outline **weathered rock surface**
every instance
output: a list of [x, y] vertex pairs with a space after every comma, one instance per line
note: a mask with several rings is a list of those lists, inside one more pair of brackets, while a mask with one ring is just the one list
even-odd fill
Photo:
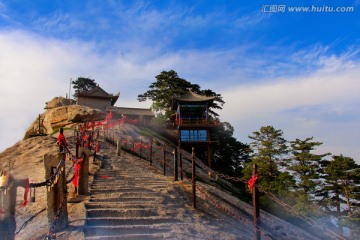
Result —
[[61, 97], [56, 97], [51, 100], [51, 101], [44, 103], [46, 104], [45, 109], [51, 109], [63, 106], [75, 105], [76, 103], [76, 101], [72, 99], [69, 99]]
[[96, 121], [103, 120], [106, 116], [106, 112], [98, 109], [94, 109], [86, 106], [74, 105], [66, 105], [68, 106], [63, 106], [47, 109], [44, 113], [40, 115], [40, 122], [38, 116], [27, 130], [25, 134], [24, 138], [25, 140], [33, 135], [40, 134], [53, 134], [54, 129], [62, 127], [71, 127], [75, 123], [81, 123], [89, 121]]

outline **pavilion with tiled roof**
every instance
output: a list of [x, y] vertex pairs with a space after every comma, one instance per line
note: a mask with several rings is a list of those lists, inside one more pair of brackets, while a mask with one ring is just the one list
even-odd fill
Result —
[[108, 107], [114, 106], [120, 95], [120, 92], [114, 95], [108, 93], [100, 87], [98, 86], [97, 86], [92, 89], [88, 91], [80, 92], [78, 93], [77, 98], [77, 103], [78, 105], [82, 105], [94, 108], [104, 110], [106, 111]]
[[211, 167], [211, 144], [218, 142], [217, 132], [217, 128], [218, 124], [214, 120], [209, 117], [209, 105], [217, 98], [214, 96], [206, 96], [200, 95], [190, 90], [187, 93], [181, 96], [173, 96], [173, 102], [174, 106], [173, 107], [176, 111], [175, 115], [176, 115], [175, 119], [178, 129], [179, 141], [179, 145], [198, 147], [206, 147], [207, 150], [208, 166]]

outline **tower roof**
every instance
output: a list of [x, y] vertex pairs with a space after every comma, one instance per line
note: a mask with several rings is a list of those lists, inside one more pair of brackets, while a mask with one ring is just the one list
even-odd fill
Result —
[[178, 102], [208, 102], [212, 101], [217, 97], [213, 96], [206, 96], [200, 95], [189, 90], [189, 92], [179, 97], [173, 97], [174, 100]]
[[115, 94], [115, 95], [107, 93], [107, 92], [100, 87], [98, 85], [90, 90], [81, 92], [78, 93], [78, 97], [98, 98], [109, 99], [111, 99], [111, 105], [113, 106], [118, 99], [120, 94], [120, 93]]

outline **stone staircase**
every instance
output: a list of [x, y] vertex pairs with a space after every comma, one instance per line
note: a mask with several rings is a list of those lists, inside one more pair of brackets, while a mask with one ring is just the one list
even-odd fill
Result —
[[[205, 239], [220, 239], [224, 239], [223, 237], [216, 226], [212, 226], [194, 210], [191, 207], [191, 203], [179, 185], [173, 182], [167, 177], [163, 176], [150, 167], [149, 163], [140, 160], [129, 155], [116, 158], [115, 153], [102, 163], [103, 167], [95, 173], [94, 180], [90, 190], [91, 196], [86, 205], [86, 220], [84, 230], [85, 239], [181, 239]], [[236, 239], [234, 236], [227, 236], [225, 239]]]

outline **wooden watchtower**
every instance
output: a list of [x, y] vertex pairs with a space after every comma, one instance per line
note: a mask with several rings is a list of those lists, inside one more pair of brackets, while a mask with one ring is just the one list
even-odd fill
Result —
[[173, 97], [174, 103], [174, 110], [176, 110], [175, 121], [178, 127], [179, 137], [179, 144], [182, 146], [188, 146], [195, 147], [199, 146], [204, 147], [207, 151], [207, 155], [208, 165], [211, 169], [211, 144], [218, 141], [217, 133], [216, 129], [217, 125], [218, 125], [216, 121], [209, 116], [209, 105], [213, 102], [216, 97], [212, 96], [205, 96], [197, 94], [189, 90], [189, 92], [179, 97]]

